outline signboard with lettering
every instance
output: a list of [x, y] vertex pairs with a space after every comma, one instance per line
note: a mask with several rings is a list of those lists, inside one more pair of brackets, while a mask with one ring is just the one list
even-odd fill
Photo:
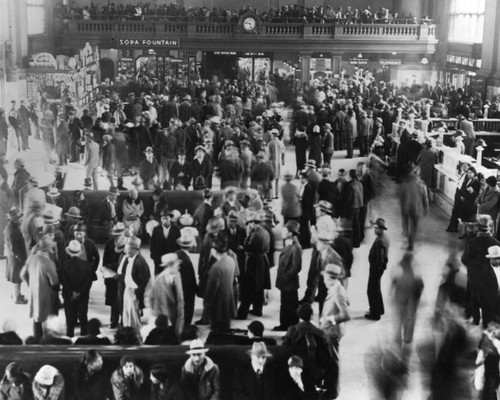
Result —
[[353, 65], [367, 65], [368, 63], [368, 59], [362, 58], [353, 58], [348, 62]]
[[380, 59], [380, 64], [384, 66], [397, 66], [402, 64], [402, 60], [398, 59]]
[[116, 42], [117, 47], [123, 48], [123, 47], [146, 48], [178, 48], [180, 44], [178, 38], [170, 38], [166, 39], [117, 39]]

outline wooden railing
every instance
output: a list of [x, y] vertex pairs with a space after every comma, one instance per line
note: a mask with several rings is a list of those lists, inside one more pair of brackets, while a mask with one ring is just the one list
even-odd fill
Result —
[[[435, 40], [436, 29], [434, 25], [396, 24], [389, 24], [385, 25], [379, 24], [355, 25], [312, 23], [283, 23], [264, 23], [259, 25], [253, 34], [258, 36], [277, 37], [295, 39], [304, 38], [333, 39], [348, 40], [361, 38], [387, 40], [405, 40], [420, 41]], [[236, 35], [247, 36], [238, 23], [228, 22], [204, 22], [156, 21], [83, 20], [60, 20], [60, 34], [65, 35], [94, 34], [98, 35], [107, 34], [122, 34], [131, 33], [152, 35], [156, 37], [165, 34], [174, 34], [180, 37], [189, 38], [195, 38], [200, 36], [225, 37], [232, 37]]]

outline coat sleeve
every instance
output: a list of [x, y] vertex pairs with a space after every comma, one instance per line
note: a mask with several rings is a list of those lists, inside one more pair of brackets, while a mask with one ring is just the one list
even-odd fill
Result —
[[244, 376], [243, 378], [241, 368], [242, 367], [238, 368], [234, 371], [233, 380], [233, 397], [232, 395], [233, 400], [252, 400], [250, 395], [246, 393], [244, 381]]
[[345, 290], [339, 290], [338, 295], [335, 300], [335, 302], [339, 310], [339, 311], [338, 315], [334, 316], [337, 324], [344, 322], [346, 322], [350, 320], [350, 315], [347, 302], [347, 298]]
[[213, 384], [213, 393], [210, 399], [211, 400], [220, 400], [221, 396], [220, 395], [221, 390], [220, 389], [220, 373], [217, 365], [214, 365], [214, 372], [212, 386]]
[[299, 274], [301, 270], [302, 266], [302, 252], [300, 248], [295, 246], [293, 250], [293, 251], [290, 264], [286, 271], [287, 277], [292, 278]]
[[144, 308], [144, 297], [145, 291], [150, 279], [150, 272], [149, 267], [146, 261], [141, 257], [134, 279], [139, 287], [135, 291], [135, 293], [139, 303], [139, 308], [142, 309]]

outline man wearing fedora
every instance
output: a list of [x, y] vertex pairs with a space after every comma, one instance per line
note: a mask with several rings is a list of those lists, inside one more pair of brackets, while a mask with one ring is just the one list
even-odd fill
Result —
[[93, 188], [94, 190], [98, 190], [98, 168], [100, 165], [100, 150], [99, 146], [95, 141], [93, 132], [87, 132], [85, 137], [86, 139], [83, 164], [86, 169], [86, 178], [92, 178]]
[[161, 211], [161, 224], [154, 228], [151, 236], [150, 245], [151, 258], [154, 262], [155, 268], [155, 276], [161, 272], [161, 258], [164, 254], [176, 252], [178, 248], [177, 240], [180, 236], [180, 231], [178, 227], [172, 223], [173, 212], [169, 211], [167, 208]]
[[336, 225], [332, 217], [333, 207], [331, 203], [325, 200], [320, 200], [315, 206], [315, 211], [316, 221], [315, 226], [311, 229], [312, 237], [312, 243], [314, 244], [317, 240], [318, 233], [322, 232], [328, 236], [335, 237], [336, 235]]
[[227, 239], [224, 235], [218, 234], [212, 242], [211, 254], [215, 261], [208, 271], [203, 305], [204, 309], [203, 313], [207, 318], [210, 325], [211, 332], [222, 332], [230, 328], [231, 319], [236, 316], [236, 307], [234, 295], [234, 286], [236, 271], [236, 260], [228, 255], [228, 246]]
[[333, 205], [335, 201], [335, 192], [336, 190], [335, 183], [331, 181], [330, 177], [331, 175], [331, 170], [329, 167], [321, 168], [321, 174], [322, 178], [318, 185], [317, 189], [318, 197], [318, 201], [327, 201]]
[[120, 194], [117, 188], [113, 186], [111, 186], [105, 199], [102, 200], [100, 208], [101, 212], [100, 219], [101, 223], [103, 226], [108, 237], [108, 239], [111, 238], [111, 231], [115, 223], [117, 223], [121, 218], [120, 212], [119, 208], [117, 204], [117, 199]]
[[244, 274], [241, 274], [240, 285], [241, 292], [240, 297], [241, 302], [239, 307], [237, 319], [246, 319], [249, 311], [250, 305], [253, 305], [252, 315], [262, 316], [262, 310], [264, 303], [264, 289], [270, 289], [268, 252], [270, 247], [270, 238], [269, 234], [261, 225], [261, 217], [256, 211], [249, 216], [247, 223], [247, 236], [244, 243], [244, 248], [247, 255], [245, 270]]
[[302, 212], [301, 205], [301, 201], [299, 189], [296, 185], [292, 183], [293, 175], [290, 171], [286, 171], [283, 175], [285, 182], [281, 187], [280, 191], [281, 191], [282, 206], [281, 211], [285, 223], [292, 219], [300, 223], [300, 219]]
[[490, 322], [498, 322], [500, 319], [500, 268], [500, 246], [495, 245], [488, 248], [488, 252], [485, 256], [489, 261], [490, 265], [483, 268], [479, 284], [479, 291], [480, 295], [479, 299], [481, 310], [483, 323], [483, 327], [486, 328]]
[[139, 177], [144, 181], [145, 190], [153, 190], [155, 181], [159, 175], [159, 167], [157, 162], [154, 156], [153, 148], [149, 145], [144, 152], [145, 158], [140, 162], [139, 169]]
[[13, 207], [8, 214], [8, 223], [5, 230], [5, 246], [7, 251], [6, 276], [7, 280], [13, 284], [13, 291], [12, 298], [16, 304], [26, 304], [27, 302], [26, 298], [21, 293], [21, 278], [20, 273], [27, 259], [27, 253], [25, 244], [20, 227], [22, 215], [16, 207]]
[[82, 221], [81, 213], [79, 208], [75, 206], [71, 206], [68, 210], [64, 215], [64, 219], [62, 225], [62, 230], [67, 242], [73, 238], [74, 227], [78, 222]]
[[13, 201], [14, 205], [20, 205], [20, 192], [23, 187], [27, 184], [30, 176], [30, 173], [26, 170], [25, 165], [25, 161], [21, 158], [17, 158], [14, 163], [14, 176], [11, 187]]
[[148, 296], [149, 300], [149, 306], [154, 316], [166, 315], [170, 323], [174, 328], [179, 341], [185, 325], [184, 316], [184, 297], [182, 285], [182, 279], [179, 270], [180, 261], [176, 253], [170, 253], [162, 256], [160, 265], [164, 270], [155, 278]]
[[[125, 245], [125, 227], [123, 223], [119, 222], [113, 227], [111, 234], [112, 238], [107, 241], [104, 247], [102, 265], [110, 271], [117, 272], [120, 258], [123, 253]], [[105, 305], [110, 306], [111, 308], [110, 321], [110, 328], [115, 329], [118, 325], [120, 313], [119, 312], [116, 300], [117, 294], [117, 281], [116, 276], [110, 276], [108, 277], [104, 277], [105, 291]]]
[[185, 325], [191, 325], [192, 319], [194, 314], [195, 300], [196, 294], [198, 291], [198, 285], [196, 279], [195, 271], [189, 255], [189, 249], [197, 247], [196, 239], [190, 230], [186, 228], [180, 230], [181, 236], [177, 239], [177, 243], [180, 249], [175, 252], [179, 260], [179, 269], [182, 282], [182, 288], [184, 296], [184, 321]]
[[490, 261], [487, 257], [489, 247], [500, 246], [500, 242], [492, 236], [493, 224], [493, 220], [489, 215], [481, 214], [477, 216], [477, 226], [478, 230], [477, 235], [466, 239], [463, 254], [461, 260], [467, 269], [466, 318], [472, 317], [475, 325], [479, 325], [480, 319], [480, 305], [479, 300], [481, 295], [482, 277], [483, 271], [490, 267]]
[[256, 342], [252, 344], [252, 349], [248, 351], [251, 358], [242, 365], [235, 368], [233, 376], [232, 395], [233, 400], [272, 400], [276, 398], [275, 374], [273, 368], [268, 364], [268, 360], [272, 355], [267, 349], [265, 343], [261, 342]]
[[474, 144], [476, 137], [476, 135], [474, 131], [474, 127], [473, 122], [467, 119], [468, 116], [466, 116], [459, 114], [457, 118], [458, 119], [457, 126], [457, 130], [461, 130], [464, 134], [464, 143], [465, 154], [466, 154], [472, 157], [474, 156]]
[[82, 245], [82, 250], [79, 255], [80, 259], [87, 261], [90, 265], [92, 273], [92, 280], [95, 281], [97, 280], [97, 276], [96, 272], [99, 266], [100, 262], [100, 255], [98, 250], [93, 240], [87, 237], [87, 226], [82, 222], [78, 222], [74, 227], [74, 238]]
[[325, 333], [331, 346], [333, 358], [332, 359], [331, 370], [325, 374], [325, 385], [327, 390], [324, 397], [328, 399], [337, 399], [339, 392], [339, 343], [345, 332], [346, 326], [346, 322], [350, 320], [350, 315], [348, 307], [348, 298], [347, 293], [340, 281], [344, 271], [340, 265], [332, 264], [327, 264], [322, 273], [327, 291], [325, 302], [320, 317], [320, 327]]
[[180, 383], [186, 399], [193, 400], [219, 400], [221, 395], [219, 367], [206, 354], [209, 350], [200, 339], [195, 339], [190, 343], [189, 350], [185, 352], [190, 356], [184, 365], [181, 372], [181, 378]]
[[198, 145], [195, 149], [195, 157], [191, 164], [191, 174], [190, 174], [193, 179], [193, 183], [200, 175], [203, 179], [208, 188], [211, 188], [211, 178], [213, 170], [213, 166], [206, 153], [206, 149], [202, 145]]
[[364, 317], [371, 320], [379, 320], [385, 311], [380, 285], [381, 278], [387, 266], [388, 260], [389, 240], [385, 232], [387, 229], [385, 219], [379, 218], [374, 222], [374, 228], [376, 237], [370, 250], [368, 259], [370, 264], [367, 292], [369, 304], [369, 311]]
[[46, 321], [49, 316], [58, 314], [59, 306], [58, 290], [60, 282], [55, 263], [51, 259], [50, 255], [53, 243], [50, 238], [44, 237], [39, 242], [36, 249], [28, 259], [20, 273], [21, 278], [28, 285], [30, 293], [29, 296], [30, 316], [33, 320], [33, 328], [35, 338], [39, 339], [43, 336], [42, 323]]
[[190, 184], [191, 178], [191, 169], [190, 164], [187, 160], [187, 157], [184, 149], [179, 149], [177, 153], [177, 160], [173, 163], [172, 168], [170, 172], [170, 177], [172, 181], [172, 187], [175, 189], [179, 187], [179, 185], [186, 190], [188, 189]]
[[245, 269], [245, 263], [246, 255], [244, 249], [244, 243], [246, 236], [246, 230], [238, 224], [238, 213], [235, 211], [230, 211], [227, 217], [227, 226], [223, 231], [226, 236], [228, 240], [228, 248], [236, 255], [238, 264], [238, 268], [240, 273], [244, 273]]
[[280, 312], [279, 325], [274, 328], [275, 331], [285, 331], [291, 326], [298, 323], [298, 317], [296, 311], [299, 303], [298, 298], [299, 278], [299, 274], [302, 268], [302, 248], [298, 240], [300, 225], [297, 221], [290, 220], [285, 224], [286, 232], [284, 236], [285, 246], [280, 254], [279, 258], [276, 282], [276, 288], [280, 290], [281, 295], [280, 304]]
[[83, 336], [87, 335], [88, 309], [90, 289], [92, 284], [93, 274], [89, 262], [80, 258], [82, 250], [82, 246], [80, 242], [76, 240], [71, 240], [65, 250], [69, 258], [62, 263], [60, 274], [66, 319], [66, 334], [69, 338], [74, 336], [74, 329], [78, 320], [80, 323], [80, 335]]
[[263, 198], [270, 198], [270, 192], [272, 187], [272, 183], [275, 178], [275, 174], [273, 169], [270, 163], [266, 161], [266, 157], [265, 152], [259, 151], [257, 155], [257, 163], [254, 167], [251, 173], [250, 180], [251, 178], [251, 188], [257, 189], [262, 188]]
[[[334, 237], [322, 231], [320, 231], [317, 238], [316, 247], [313, 251], [307, 278], [307, 288], [301, 303], [308, 303], [312, 304], [314, 301], [318, 301], [320, 314], [323, 309], [324, 302], [327, 296], [327, 288], [325, 285], [323, 272], [327, 265], [332, 264], [339, 265], [343, 270], [343, 262], [341, 257], [332, 247]], [[340, 279], [345, 278], [345, 272], [344, 270]]]

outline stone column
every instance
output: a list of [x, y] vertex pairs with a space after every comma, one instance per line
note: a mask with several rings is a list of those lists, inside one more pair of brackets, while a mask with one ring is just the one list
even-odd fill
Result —
[[311, 54], [309, 53], [307, 54], [301, 54], [301, 81], [302, 83], [307, 82], [309, 82], [310, 78], [310, 62]]

